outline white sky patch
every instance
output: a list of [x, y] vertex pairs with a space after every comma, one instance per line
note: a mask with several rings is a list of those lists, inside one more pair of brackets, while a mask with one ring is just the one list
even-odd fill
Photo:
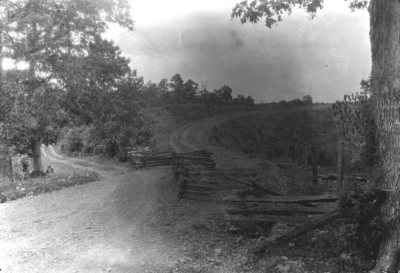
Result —
[[[197, 1], [189, 0], [168, 0], [170, 1], [160, 0], [145, 1], [143, 0], [129, 0], [132, 9], [131, 12], [133, 18], [134, 18], [136, 25], [154, 25], [159, 24], [161, 25], [167, 21], [175, 17], [197, 12], [211, 11], [212, 12], [227, 12], [230, 14], [234, 6], [243, 0], [195, 0]], [[349, 2], [342, 0], [324, 0], [324, 9], [318, 12], [350, 13]], [[293, 12], [297, 14], [297, 11]], [[300, 11], [304, 14], [304, 11]]]
[[161, 24], [167, 20], [172, 19], [177, 16], [189, 14], [194, 12], [207, 11], [213, 11], [215, 12], [226, 11], [230, 12], [235, 5], [240, 0], [195, 0], [197, 1], [189, 0], [154, 0], [150, 1], [138, 0], [129, 0], [132, 9], [131, 13], [137, 25], [148, 25]]
[[[191, 0], [153, 0], [149, 1], [141, 0], [129, 0], [131, 7], [131, 15], [135, 22], [135, 28], [139, 28], [143, 26], [158, 26], [163, 27], [164, 25], [177, 18], [189, 14], [199, 12], [203, 12], [226, 13], [229, 17], [234, 6], [242, 0]], [[333, 13], [338, 14], [350, 14], [349, 2], [342, 0], [325, 0], [323, 9], [318, 11], [317, 17], [321, 17], [325, 14]], [[110, 39], [117, 41], [119, 36], [127, 31], [115, 24], [110, 24], [109, 29], [105, 35], [106, 39]], [[292, 15], [296, 16], [297, 15], [305, 17], [306, 15], [303, 9], [294, 9]]]
[[3, 61], [3, 69], [7, 70], [14, 69], [19, 69], [23, 70], [24, 69], [28, 69], [29, 65], [29, 64], [25, 62], [21, 62], [15, 63], [12, 59], [6, 58]]

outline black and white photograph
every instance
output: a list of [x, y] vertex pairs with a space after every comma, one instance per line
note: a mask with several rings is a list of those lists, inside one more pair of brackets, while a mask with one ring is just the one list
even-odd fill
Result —
[[352, 273], [400, 273], [400, 0], [52, 0], [0, 0], [0, 273]]

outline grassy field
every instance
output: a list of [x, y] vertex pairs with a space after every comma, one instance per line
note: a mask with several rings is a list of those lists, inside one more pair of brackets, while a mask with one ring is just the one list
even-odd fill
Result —
[[290, 108], [285, 111], [281, 109], [273, 109], [230, 121], [214, 128], [209, 137], [209, 141], [226, 146], [227, 148], [235, 150], [256, 158], [264, 158], [270, 161], [281, 162], [294, 162], [299, 159], [304, 162], [306, 145], [309, 147], [314, 146], [317, 152], [317, 160], [319, 165], [333, 165], [336, 159], [337, 153], [335, 148], [338, 142], [337, 131], [337, 127], [333, 119], [331, 105], [314, 107]]
[[142, 110], [143, 112], [151, 117], [155, 122], [155, 132], [154, 132], [156, 144], [156, 150], [161, 151], [170, 150], [169, 141], [171, 133], [176, 129], [187, 123], [222, 113], [240, 111], [248, 109], [253, 109], [254, 107], [239, 106], [231, 105], [223, 105], [187, 103], [188, 104], [178, 104], [169, 106], [164, 108], [156, 107], [150, 107]]

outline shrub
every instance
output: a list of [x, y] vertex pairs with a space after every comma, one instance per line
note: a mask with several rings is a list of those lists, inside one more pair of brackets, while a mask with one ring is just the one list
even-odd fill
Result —
[[69, 154], [89, 153], [93, 152], [93, 141], [92, 132], [93, 128], [88, 126], [83, 126], [79, 127], [68, 128], [61, 142], [61, 150], [65, 153]]
[[29, 174], [33, 171], [32, 162], [28, 155], [24, 154], [25, 155], [18, 155], [14, 156], [12, 160], [13, 162], [13, 173], [14, 177], [18, 180], [21, 180], [29, 178]]

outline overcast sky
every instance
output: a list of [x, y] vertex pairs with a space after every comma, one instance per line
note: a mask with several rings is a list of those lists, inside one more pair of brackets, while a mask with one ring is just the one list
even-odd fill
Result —
[[315, 101], [331, 102], [342, 98], [345, 93], [358, 91], [360, 80], [369, 76], [371, 66], [369, 36], [369, 20], [367, 10], [351, 13], [347, 2], [340, 0], [325, 0], [325, 8], [317, 13], [317, 18], [310, 20], [304, 11], [298, 10], [270, 30], [263, 23], [242, 25], [238, 19], [231, 20], [231, 10], [239, 0], [204, 0], [200, 1], [178, 0], [155, 0], [151, 1], [137, 0], [130, 0], [132, 8], [132, 15], [135, 22], [135, 30], [131, 32], [115, 27], [111, 27], [107, 37], [114, 40], [121, 48], [124, 55], [131, 59], [131, 68], [138, 70], [138, 75], [144, 77], [145, 81], [159, 82], [163, 78], [171, 79], [178, 72], [184, 80], [191, 79], [198, 83], [205, 83], [209, 91], [220, 88], [224, 84], [231, 86], [234, 94], [250, 95], [258, 102], [267, 102], [300, 98], [306, 94], [311, 94]]

